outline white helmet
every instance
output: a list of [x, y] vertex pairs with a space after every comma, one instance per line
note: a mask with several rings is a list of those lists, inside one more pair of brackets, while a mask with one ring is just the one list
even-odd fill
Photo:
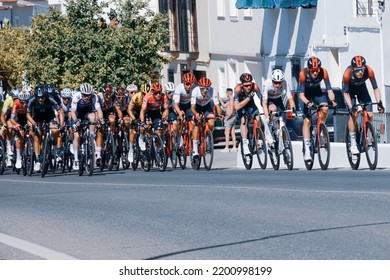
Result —
[[79, 86], [81, 87], [79, 88], [81, 93], [82, 94], [89, 95], [93, 93], [93, 89], [92, 85], [88, 83], [85, 83]]
[[175, 91], [175, 84], [173, 82], [169, 82], [164, 85], [166, 86], [164, 86], [166, 91], [171, 92]]
[[271, 74], [272, 78], [272, 81], [279, 82], [283, 82], [284, 80], [284, 72], [282, 70], [278, 69], [274, 69]]
[[20, 91], [19, 89], [15, 87], [16, 88], [11, 89], [11, 90], [9, 94], [9, 95], [15, 98], [18, 98]]
[[137, 92], [138, 90], [138, 89], [137, 85], [133, 84], [131, 84], [127, 86], [126, 89], [127, 92], [135, 92], [133, 91]]
[[69, 88], [65, 88], [61, 90], [61, 97], [64, 98], [71, 98], [73, 93], [71, 89]]
[[27, 101], [30, 97], [31, 95], [29, 91], [25, 88], [24, 89], [23, 88], [21, 92], [20, 90], [17, 97], [19, 98], [19, 100], [23, 101]]

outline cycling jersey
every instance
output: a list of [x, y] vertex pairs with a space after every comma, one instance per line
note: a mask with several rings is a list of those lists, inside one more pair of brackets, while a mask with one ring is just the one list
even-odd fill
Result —
[[82, 97], [82, 96], [81, 92], [77, 92], [77, 93], [73, 95], [71, 109], [72, 111], [76, 112], [77, 117], [81, 119], [85, 119], [89, 113], [93, 113], [97, 111], [96, 110], [101, 108], [98, 100], [97, 95], [93, 94], [86, 102]]
[[349, 93], [351, 88], [349, 87], [354, 88], [367, 85], [365, 83], [367, 79], [370, 79], [373, 89], [374, 89], [378, 88], [374, 72], [370, 66], [366, 65], [364, 70], [363, 77], [359, 79], [354, 75], [352, 66], [348, 66], [345, 71], [343, 75], [343, 92], [345, 93]]
[[116, 98], [114, 102], [114, 106], [119, 109], [119, 110], [123, 112], [127, 112], [127, 108], [129, 103], [129, 98], [128, 96], [124, 96], [121, 101], [117, 98]]
[[189, 104], [191, 101], [192, 91], [194, 90], [195, 86], [195, 85], [192, 86], [189, 92], [187, 92], [183, 83], [181, 83], [176, 87], [175, 92], [173, 96], [174, 103], [185, 104]]
[[106, 111], [110, 111], [114, 112], [113, 111], [115, 96], [113, 95], [112, 94], [108, 100], [107, 100], [104, 98], [103, 93], [98, 93], [98, 97], [102, 112], [105, 113]]
[[3, 106], [2, 111], [3, 112], [7, 114], [10, 112], [13, 106], [14, 98], [11, 96], [9, 96], [9, 98], [8, 96], [4, 102]]
[[330, 82], [328, 73], [326, 69], [324, 68], [320, 68], [319, 72], [316, 78], [313, 78], [310, 74], [309, 68], [305, 68], [300, 71], [299, 76], [299, 82], [298, 91], [301, 92], [305, 92], [308, 90], [317, 89], [321, 90], [321, 88], [320, 84], [322, 80], [324, 81], [326, 90], [331, 90], [332, 88]]
[[27, 119], [26, 115], [27, 111], [27, 102], [23, 103], [18, 99], [17, 99], [12, 103], [14, 103], [11, 111], [11, 118], [15, 119], [20, 125], [24, 125], [27, 123]]
[[143, 101], [142, 92], [137, 92], [137, 93], [133, 95], [130, 101], [130, 103], [133, 107], [133, 111], [134, 110], [140, 111], [141, 109], [142, 103]]
[[156, 100], [152, 92], [148, 92], [143, 99], [143, 102], [142, 107], [148, 110], [149, 113], [154, 112], [160, 112], [165, 109], [168, 108], [168, 104], [165, 96], [163, 95], [162, 95], [160, 100]]
[[292, 97], [287, 81], [284, 80], [280, 88], [276, 89], [273, 84], [272, 79], [267, 79], [269, 80], [266, 80], [263, 86], [263, 89], [262, 94], [264, 99], [271, 99], [284, 98], [286, 95], [288, 99], [292, 98]]
[[204, 96], [202, 95], [199, 85], [192, 90], [191, 99], [191, 105], [195, 104], [201, 106], [205, 106], [211, 102], [213, 101], [213, 103], [211, 104], [215, 105], [219, 104], [219, 101], [217, 93], [216, 93], [212, 87], [209, 87], [209, 90], [208, 90], [206, 95]]
[[57, 111], [61, 108], [60, 107], [56, 101], [51, 97], [47, 95], [44, 99], [42, 103], [39, 103], [37, 97], [32, 97], [29, 101], [27, 109], [27, 113], [31, 114], [31, 116], [35, 122], [49, 122], [55, 118], [55, 115], [54, 110]]

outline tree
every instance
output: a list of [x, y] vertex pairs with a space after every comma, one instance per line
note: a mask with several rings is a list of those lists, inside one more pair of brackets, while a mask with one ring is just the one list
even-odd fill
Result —
[[154, 13], [148, 9], [148, 1], [142, 0], [128, 0], [109, 3], [115, 6], [118, 17], [118, 25], [108, 25], [103, 18], [108, 4], [95, 0], [67, 0], [67, 15], [62, 15], [57, 9], [51, 9], [49, 15], [40, 15], [33, 20], [31, 31], [33, 40], [29, 46], [25, 65], [30, 77], [36, 84], [43, 83], [53, 83], [60, 87], [69, 86], [74, 88], [84, 82], [88, 82], [98, 87], [106, 83], [116, 86], [125, 85], [133, 82], [140, 84], [150, 80], [151, 73], [156, 69], [169, 62], [169, 58], [162, 55], [169, 41], [169, 32], [166, 26], [167, 16]]

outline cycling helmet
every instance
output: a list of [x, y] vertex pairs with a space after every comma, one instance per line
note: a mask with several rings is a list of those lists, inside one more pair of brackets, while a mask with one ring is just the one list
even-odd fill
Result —
[[125, 95], [125, 89], [122, 87], [120, 87], [116, 89], [116, 97], [124, 97]]
[[210, 87], [212, 83], [211, 80], [205, 77], [201, 78], [198, 82], [198, 85], [201, 87]]
[[351, 66], [354, 68], [360, 68], [365, 66], [366, 65], [366, 61], [364, 57], [359, 55], [358, 55], [354, 57], [353, 57], [351, 61]]
[[253, 76], [249, 73], [244, 73], [242, 74], [241, 74], [240, 78], [240, 82], [243, 83], [248, 83], [253, 82]]
[[64, 98], [71, 98], [73, 93], [71, 89], [69, 88], [65, 88], [61, 90], [61, 97]]
[[310, 58], [307, 63], [307, 67], [310, 69], [316, 69], [321, 68], [321, 64], [322, 64], [320, 59], [314, 56]]
[[159, 83], [153, 83], [151, 87], [151, 89], [155, 92], [161, 92], [162, 90], [162, 85]]
[[272, 77], [272, 81], [277, 82], [283, 82], [285, 78], [284, 77], [284, 72], [282, 70], [278, 69], [274, 69], [271, 74]]
[[16, 88], [11, 89], [11, 90], [9, 94], [9, 95], [15, 98], [18, 98], [20, 91], [19, 89], [15, 87]]
[[31, 96], [29, 91], [26, 89], [21, 89], [23, 90], [19, 92], [18, 95], [19, 100], [23, 101], [27, 101], [30, 97]]
[[91, 84], [87, 83], [83, 83], [82, 86], [81, 84], [79, 89], [81, 93], [81, 94], [90, 95], [93, 93], [93, 88]]
[[50, 94], [54, 92], [55, 90], [55, 86], [52, 84], [45, 84], [44, 87], [45, 92], [49, 93]]
[[150, 86], [147, 82], [146, 84], [141, 85], [141, 91], [145, 94], [149, 92], [150, 90]]
[[175, 84], [173, 82], [169, 82], [164, 85], [166, 86], [164, 86], [166, 91], [171, 92], [175, 91]]
[[113, 89], [111, 85], [105, 85], [102, 90], [104, 94], [111, 94], [113, 93]]
[[131, 84], [126, 87], [126, 92], [137, 92], [138, 90], [138, 89], [137, 85], [133, 84]]
[[43, 97], [44, 96], [46, 92], [44, 90], [44, 86], [42, 85], [38, 85], [40, 86], [35, 87], [34, 92], [35, 92], [35, 96], [39, 97]]
[[196, 77], [191, 73], [185, 73], [183, 76], [183, 83], [188, 84], [192, 84], [196, 81]]

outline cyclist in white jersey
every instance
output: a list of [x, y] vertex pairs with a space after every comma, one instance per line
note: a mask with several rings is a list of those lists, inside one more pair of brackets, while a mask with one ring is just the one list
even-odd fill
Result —
[[195, 84], [196, 80], [195, 76], [191, 73], [187, 73], [183, 75], [183, 83], [180, 84], [176, 86], [173, 98], [174, 102], [174, 108], [177, 113], [179, 118], [181, 118], [185, 115], [186, 117], [190, 117], [192, 116], [191, 109], [191, 94], [193, 90], [195, 87], [194, 82]]
[[[214, 105], [218, 115], [222, 116], [222, 110], [219, 103], [218, 95], [211, 86], [211, 82], [208, 78], [204, 77], [199, 80], [198, 86], [193, 89], [191, 97], [191, 111], [197, 121], [201, 119], [201, 113], [207, 119], [209, 127], [211, 131], [214, 129], [215, 117], [213, 109]], [[198, 158], [199, 154], [198, 148], [199, 136], [199, 126], [195, 120], [193, 129], [193, 156]]]
[[284, 76], [284, 72], [279, 69], [274, 69], [271, 74], [271, 78], [266, 80], [263, 86], [263, 92], [262, 104], [264, 111], [265, 115], [268, 116], [270, 111], [274, 112], [278, 111], [283, 111], [286, 109], [283, 103], [283, 97], [287, 96], [289, 103], [291, 109], [295, 111], [295, 104], [292, 97], [289, 86]]

